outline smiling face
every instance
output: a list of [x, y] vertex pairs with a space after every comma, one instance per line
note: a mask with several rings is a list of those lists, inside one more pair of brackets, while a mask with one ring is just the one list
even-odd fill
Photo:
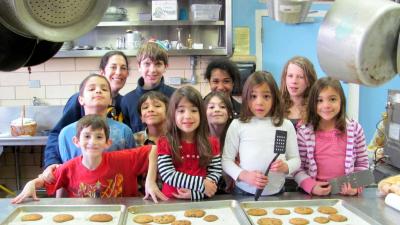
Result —
[[206, 113], [209, 124], [216, 125], [225, 125], [227, 122], [229, 118], [227, 107], [223, 101], [219, 97], [215, 96], [208, 101]]
[[76, 146], [81, 149], [83, 157], [88, 158], [95, 158], [101, 156], [102, 152], [106, 149], [110, 147], [111, 143], [111, 140], [107, 140], [104, 130], [105, 129], [99, 129], [93, 130], [90, 126], [82, 129], [79, 135], [79, 137], [74, 136], [73, 141]]
[[213, 91], [217, 91], [225, 93], [227, 96], [231, 96], [231, 95], [234, 85], [233, 81], [230, 75], [224, 70], [222, 70], [218, 68], [211, 70], [211, 74], [209, 82], [211, 90]]
[[262, 84], [254, 86], [254, 87], [251, 92], [250, 96], [249, 105], [250, 110], [256, 118], [263, 118], [267, 116], [270, 112], [272, 107], [273, 101], [272, 94], [269, 87], [266, 83], [262, 83]]
[[142, 122], [146, 124], [148, 126], [152, 126], [161, 124], [166, 122], [166, 105], [161, 101], [157, 99], [152, 99], [148, 98], [142, 103], [141, 108], [141, 118]]
[[193, 140], [195, 135], [196, 131], [200, 124], [200, 115], [199, 108], [194, 105], [185, 97], [183, 97], [179, 102], [176, 109], [175, 114], [175, 119], [176, 125], [180, 131], [181, 132], [181, 136], [183, 140]]
[[78, 99], [81, 105], [88, 108], [104, 108], [106, 109], [111, 103], [111, 95], [109, 85], [106, 80], [102, 77], [98, 76], [93, 76], [88, 79], [87, 80], [83, 89]]
[[290, 63], [288, 66], [287, 70], [286, 79], [286, 86], [291, 97], [304, 97], [304, 93], [308, 85], [303, 69], [297, 65]]
[[109, 59], [105, 67], [101, 72], [101, 74], [105, 76], [109, 82], [110, 84], [113, 95], [117, 94], [124, 86], [126, 82], [129, 73], [127, 63], [124, 57], [120, 55], [114, 55], [109, 58]]
[[138, 66], [139, 68], [139, 72], [142, 77], [144, 80], [144, 87], [149, 89], [154, 87], [160, 84], [162, 78], [164, 73], [165, 73], [167, 67], [162, 60], [154, 61], [153, 60], [149, 58], [144, 58], [146, 59], [141, 60]]
[[336, 90], [331, 87], [328, 86], [320, 91], [317, 102], [317, 114], [321, 117], [321, 121], [330, 122], [335, 121], [338, 114], [339, 114], [341, 106], [341, 99], [339, 94]]

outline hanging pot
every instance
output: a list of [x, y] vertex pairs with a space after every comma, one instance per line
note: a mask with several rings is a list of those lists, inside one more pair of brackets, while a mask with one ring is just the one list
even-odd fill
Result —
[[59, 51], [63, 44], [63, 42], [52, 42], [43, 40], [39, 40], [37, 44], [33, 50], [31, 57], [29, 59], [25, 65], [24, 63], [24, 67], [33, 66], [40, 64], [46, 61], [52, 57]]
[[318, 33], [317, 48], [319, 62], [324, 72], [328, 75], [344, 81], [372, 86], [376, 86], [384, 83], [393, 78], [397, 73], [397, 62], [396, 58], [400, 27], [400, 4], [385, 0], [354, 0], [350, 1], [346, 0], [336, 0], [326, 15]]
[[98, 23], [107, 9], [111, 0], [48, 0], [44, 1], [38, 0], [3, 0], [0, 9], [0, 22], [9, 29], [23, 36], [56, 42], [60, 42], [73, 40], [92, 30]]
[[5, 27], [1, 23], [0, 25], [0, 71], [12, 71], [17, 69], [21, 67], [27, 63], [31, 56], [33, 50], [37, 44], [37, 40], [21, 36], [11, 31]]

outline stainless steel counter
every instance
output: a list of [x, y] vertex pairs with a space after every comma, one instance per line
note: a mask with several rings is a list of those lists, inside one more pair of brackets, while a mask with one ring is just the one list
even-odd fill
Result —
[[[384, 204], [384, 198], [376, 196], [377, 188], [366, 188], [363, 194], [357, 197], [350, 197], [335, 195], [321, 198], [323, 199], [332, 198], [344, 200], [352, 206], [363, 212], [382, 224], [387, 225], [392, 225], [399, 224], [398, 220], [400, 217], [400, 212]], [[70, 205], [105, 204], [122, 204], [127, 206], [149, 204], [155, 204], [151, 201], [143, 200], [140, 198], [125, 198], [103, 199], [77, 198], [62, 198], [58, 199], [54, 198], [43, 198], [38, 201], [29, 201], [20, 205]], [[292, 200], [322, 199], [318, 197], [312, 197], [308, 195], [297, 192], [287, 192], [281, 195], [268, 197], [262, 197], [258, 200], [263, 201]], [[11, 199], [0, 199], [0, 221], [3, 221], [18, 205], [9, 204]], [[252, 197], [241, 197], [229, 195], [219, 195], [212, 198], [210, 201], [215, 200], [235, 199], [239, 201], [251, 201], [255, 199]], [[183, 202], [178, 200], [168, 201], [163, 203]]]

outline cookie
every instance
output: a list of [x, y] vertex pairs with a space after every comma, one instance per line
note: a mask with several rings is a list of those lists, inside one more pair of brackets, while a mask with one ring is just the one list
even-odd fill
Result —
[[93, 214], [93, 215], [89, 217], [89, 220], [93, 222], [108, 222], [113, 220], [113, 217], [111, 215], [107, 214]]
[[335, 222], [343, 222], [347, 221], [347, 217], [340, 214], [333, 214], [329, 216], [329, 219]]
[[208, 215], [204, 217], [203, 220], [207, 222], [213, 222], [217, 220], [218, 220], [218, 216], [214, 215]]
[[289, 224], [290, 223], [294, 225], [305, 225], [309, 224], [309, 221], [307, 219], [301, 218], [292, 218], [289, 220]]
[[261, 218], [257, 220], [257, 224], [262, 225], [281, 225], [283, 224], [282, 220], [275, 218], [271, 218], [263, 217], [265, 218]]
[[199, 218], [203, 217], [206, 213], [204, 210], [198, 209], [189, 209], [191, 210], [187, 210], [184, 212], [184, 216], [187, 217], [192, 217]]
[[174, 220], [176, 221], [172, 222], [172, 225], [191, 225], [191, 222], [188, 220]]
[[331, 220], [329, 218], [325, 217], [315, 217], [313, 220], [313, 221], [321, 224], [325, 224], [329, 222]]
[[265, 209], [259, 208], [252, 208], [247, 210], [247, 214], [253, 216], [262, 216], [267, 215], [267, 211]]
[[176, 218], [175, 217], [175, 216], [167, 214], [163, 215], [161, 215], [155, 216], [153, 218], [153, 222], [160, 224], [166, 224], [174, 222]]
[[70, 214], [58, 214], [54, 216], [53, 219], [54, 222], [61, 223], [69, 221], [74, 219], [74, 217]]
[[325, 214], [336, 214], [338, 212], [337, 209], [333, 208], [335, 207], [327, 206], [321, 206], [317, 208], [318, 212]]
[[21, 217], [21, 221], [35, 221], [40, 220], [44, 217], [42, 215], [38, 214], [27, 214]]
[[294, 209], [294, 213], [295, 212], [299, 214], [308, 215], [313, 213], [313, 209], [312, 209], [308, 207], [295, 207]]
[[153, 216], [149, 215], [138, 215], [134, 217], [133, 220], [133, 221], [137, 223], [144, 224], [148, 223], [153, 222]]
[[277, 208], [273, 210], [273, 213], [277, 215], [288, 215], [290, 214], [290, 210], [282, 208]]

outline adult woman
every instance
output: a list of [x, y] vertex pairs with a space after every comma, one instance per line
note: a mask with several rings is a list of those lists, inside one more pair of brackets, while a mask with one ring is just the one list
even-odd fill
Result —
[[232, 96], [232, 91], [235, 86], [240, 86], [240, 74], [238, 69], [235, 64], [231, 61], [227, 59], [221, 58], [222, 59], [217, 59], [209, 63], [206, 70], [204, 77], [209, 83], [211, 91], [219, 91], [225, 93], [229, 97], [233, 107], [233, 114], [236, 119], [240, 113], [241, 104], [235, 100]]
[[[125, 84], [128, 76], [128, 60], [125, 54], [119, 51], [110, 51], [103, 56], [100, 63], [100, 74], [106, 77], [110, 84], [112, 97], [112, 106], [109, 108], [107, 116], [118, 121], [122, 121], [122, 115], [120, 107], [120, 104], [122, 97], [119, 92]], [[70, 97], [64, 108], [63, 115], [59, 121], [49, 134], [49, 135], [44, 154], [44, 166], [48, 167], [49, 165], [60, 164], [62, 163], [58, 147], [58, 137], [60, 132], [65, 126], [78, 120], [85, 115], [84, 111], [78, 100], [79, 92]]]

